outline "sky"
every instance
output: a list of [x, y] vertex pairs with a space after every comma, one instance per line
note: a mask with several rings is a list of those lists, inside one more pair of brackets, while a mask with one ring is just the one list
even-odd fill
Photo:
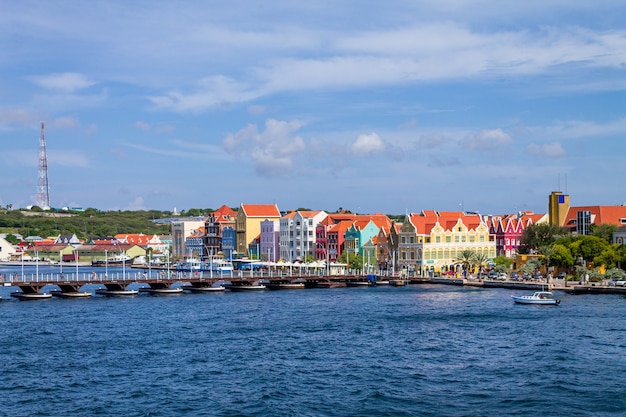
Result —
[[248, 1], [20, 1], [0, 0], [0, 206], [27, 207], [37, 202], [40, 125], [44, 121], [51, 207], [91, 207], [103, 210], [173, 210], [276, 203], [280, 209], [347, 210], [360, 213], [402, 214], [424, 210], [475, 211], [485, 214], [505, 214], [525, 210], [546, 213], [549, 193], [559, 190], [571, 196], [571, 205], [618, 205], [626, 203], [626, 2], [565, 0], [510, 2], [486, 0], [394, 1], [346, 0], [295, 2], [290, 0]]

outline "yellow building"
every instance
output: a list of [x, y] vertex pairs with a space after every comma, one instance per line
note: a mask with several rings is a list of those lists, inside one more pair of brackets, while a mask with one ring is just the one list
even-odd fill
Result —
[[470, 250], [480, 255], [484, 255], [490, 262], [496, 255], [496, 241], [490, 237], [489, 228], [479, 214], [469, 214], [462, 212], [441, 212], [430, 210], [408, 215], [400, 229], [399, 256], [399, 265], [405, 268], [414, 269], [424, 275], [453, 271], [457, 268], [455, 262], [463, 251]]
[[241, 204], [237, 214], [235, 222], [236, 238], [236, 245], [235, 249], [238, 254], [248, 255], [248, 247], [259, 237], [261, 229], [260, 223], [265, 220], [276, 221], [280, 221], [281, 214], [276, 204], [269, 205]]

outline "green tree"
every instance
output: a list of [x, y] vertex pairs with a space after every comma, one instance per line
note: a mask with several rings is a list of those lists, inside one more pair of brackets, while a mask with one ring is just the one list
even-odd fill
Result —
[[541, 265], [540, 266], [540, 261], [536, 259], [531, 259], [525, 263], [519, 270], [523, 273], [527, 273], [533, 275], [538, 270]]
[[503, 255], [498, 255], [493, 261], [496, 268], [500, 266], [501, 266], [507, 270], [510, 269], [511, 265], [512, 265], [513, 261], [512, 259]]
[[618, 225], [608, 224], [601, 224], [599, 225], [591, 224], [589, 229], [592, 236], [600, 237], [609, 243], [612, 243], [613, 235], [618, 229]]
[[479, 269], [479, 277], [481, 277], [484, 271], [488, 265], [490, 261], [490, 259], [486, 254], [482, 253], [475, 253], [475, 264]]
[[579, 255], [587, 262], [592, 261], [598, 256], [605, 250], [611, 246], [606, 240], [596, 236], [581, 236], [579, 241], [578, 250]]
[[549, 246], [561, 237], [566, 235], [569, 233], [567, 229], [557, 226], [544, 223], [534, 224], [526, 227], [520, 239], [520, 245], [518, 248], [518, 253], [522, 254], [537, 253], [541, 247]]
[[344, 251], [338, 258], [338, 262], [348, 264], [348, 268], [353, 269], [359, 270], [363, 269], [363, 258], [359, 254], [355, 254], [348, 251]]
[[20, 243], [20, 241], [16, 236], [12, 234], [8, 234], [5, 238], [6, 241], [13, 245], [16, 245]]
[[607, 270], [605, 274], [605, 279], [614, 280], [616, 281], [621, 280], [626, 280], [626, 272], [623, 270], [619, 268], [612, 268], [608, 270]]
[[600, 254], [594, 257], [593, 261], [594, 265], [604, 265], [608, 269], [616, 267], [619, 261], [619, 256], [615, 249], [617, 248], [613, 246], [609, 246], [603, 250]]
[[574, 264], [575, 260], [570, 251], [565, 245], [556, 243], [552, 246], [552, 250], [550, 260], [550, 266], [562, 267], [566, 267], [571, 268]]
[[466, 273], [471, 273], [477, 265], [477, 255], [475, 251], [466, 249], [456, 254], [458, 255], [454, 261], [455, 264], [459, 264]]

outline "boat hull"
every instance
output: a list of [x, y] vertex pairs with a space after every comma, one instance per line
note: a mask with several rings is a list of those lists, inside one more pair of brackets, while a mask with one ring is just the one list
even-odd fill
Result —
[[520, 296], [522, 297], [517, 297], [513, 296], [513, 301], [518, 304], [524, 304], [547, 305], [558, 305], [561, 301], [557, 299], [536, 299], [528, 297]]
[[268, 288], [264, 285], [229, 285], [231, 286], [227, 286], [227, 287], [230, 291], [237, 292], [245, 292], [262, 291]]
[[135, 296], [139, 294], [138, 290], [114, 290], [102, 289], [98, 289], [97, 291], [96, 289], [96, 294], [101, 295], [112, 297], [116, 297]]
[[10, 294], [13, 297], [23, 301], [37, 300], [50, 299], [53, 295], [49, 293], [26, 293], [14, 292]]
[[186, 286], [184, 289], [194, 293], [215, 293], [224, 292], [226, 288], [222, 286], [216, 287], [200, 287]]
[[177, 287], [175, 288], [141, 288], [139, 291], [148, 293], [152, 295], [173, 295], [180, 294], [184, 291], [182, 287]]
[[84, 298], [91, 297], [93, 293], [89, 292], [70, 292], [55, 291], [51, 292], [51, 294], [56, 297], [65, 298]]

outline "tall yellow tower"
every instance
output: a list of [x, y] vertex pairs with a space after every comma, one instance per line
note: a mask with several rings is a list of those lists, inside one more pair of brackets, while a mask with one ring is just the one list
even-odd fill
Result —
[[559, 191], [555, 191], [550, 194], [548, 211], [549, 217], [549, 224], [562, 227], [565, 223], [566, 217], [570, 207], [570, 196], [566, 195]]

